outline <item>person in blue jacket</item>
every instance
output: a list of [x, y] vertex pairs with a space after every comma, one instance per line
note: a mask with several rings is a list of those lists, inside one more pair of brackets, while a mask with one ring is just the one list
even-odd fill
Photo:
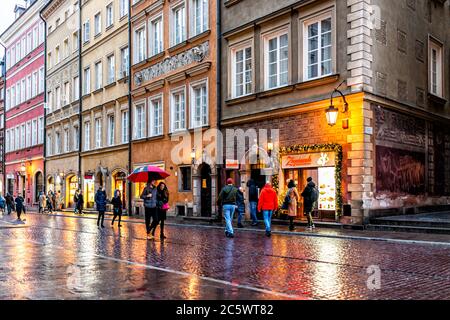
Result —
[[100, 227], [100, 220], [101, 222], [101, 228], [104, 228], [104, 218], [106, 209], [107, 201], [107, 197], [106, 193], [101, 185], [96, 193], [95, 198], [96, 208], [98, 212], [98, 215], [97, 226]]

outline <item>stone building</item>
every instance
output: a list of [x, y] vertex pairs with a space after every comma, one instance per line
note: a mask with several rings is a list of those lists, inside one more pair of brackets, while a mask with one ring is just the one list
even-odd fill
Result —
[[[133, 125], [131, 153], [133, 168], [143, 165], [154, 165], [162, 167], [172, 175], [166, 181], [171, 194], [170, 201], [170, 214], [210, 217], [215, 213], [217, 168], [214, 153], [203, 152], [207, 145], [201, 137], [209, 129], [217, 128], [216, 73], [217, 36], [216, 23], [216, 1], [192, 0], [163, 1], [159, 0], [132, 1], [131, 20], [131, 52], [132, 106], [130, 112]], [[133, 205], [135, 212], [143, 213], [142, 202], [139, 198], [144, 184], [135, 184], [133, 188]], [[180, 141], [186, 142], [182, 152], [177, 152]]]
[[114, 190], [118, 189], [122, 191], [124, 204], [127, 204], [126, 198], [127, 188], [126, 178], [129, 172], [128, 149], [129, 138], [128, 75], [128, 58], [129, 54], [128, 43], [128, 1], [119, 0], [107, 1], [92, 1], [84, 0], [81, 5], [82, 39], [81, 54], [82, 78], [82, 142], [81, 163], [82, 183], [87, 207], [91, 209], [94, 205], [94, 194], [100, 185], [105, 187], [109, 199], [113, 196]]
[[[226, 146], [224, 177], [234, 177], [244, 187], [249, 179], [254, 179], [261, 186], [268, 180], [273, 180], [281, 198], [289, 180], [296, 180], [300, 189], [304, 187], [306, 178], [311, 175], [318, 184], [320, 194], [318, 216], [358, 224], [367, 223], [371, 217], [404, 212], [408, 207], [419, 208], [434, 205], [449, 205], [450, 160], [448, 128], [449, 69], [446, 64], [449, 60], [449, 5], [448, 1], [421, 0], [389, 1], [382, 0], [312, 1], [265, 1], [223, 1], [221, 18], [222, 32], [222, 104], [221, 121], [222, 129], [242, 129], [248, 136], [245, 159], [239, 159], [230, 150], [241, 142], [228, 140]], [[266, 129], [268, 134], [262, 131], [263, 140], [247, 129]], [[301, 201], [298, 219], [303, 218]]]
[[79, 19], [79, 7], [73, 0], [55, 0], [49, 2], [42, 12], [42, 16], [46, 23], [47, 30], [46, 51], [47, 58], [46, 69], [46, 89], [47, 97], [46, 120], [46, 187], [47, 191], [61, 192], [65, 208], [74, 207], [73, 198], [76, 191], [79, 187], [80, 172], [79, 167], [79, 132], [80, 128], [79, 117]]
[[3, 188], [4, 184], [4, 158], [5, 142], [4, 135], [5, 137], [5, 132], [4, 128], [5, 128], [4, 106], [5, 80], [4, 76], [5, 66], [4, 64], [5, 62], [3, 57], [0, 62], [1, 71], [0, 72], [0, 192], [4, 197], [4, 192]]

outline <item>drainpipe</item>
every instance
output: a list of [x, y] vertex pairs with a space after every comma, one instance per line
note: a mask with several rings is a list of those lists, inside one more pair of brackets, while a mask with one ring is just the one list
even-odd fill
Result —
[[[216, 30], [217, 34], [216, 71], [216, 99], [217, 108], [216, 106], [217, 116], [217, 130], [220, 131], [221, 129], [222, 99], [222, 82], [221, 84], [222, 66], [221, 61], [222, 55], [221, 51], [222, 45], [221, 15], [221, 0], [216, 0]], [[221, 187], [222, 175], [222, 165], [217, 163], [217, 175], [216, 198]], [[221, 148], [222, 159], [218, 159], [223, 162], [223, 144]], [[217, 218], [220, 219], [219, 212], [216, 212]]]
[[7, 73], [6, 68], [7, 63], [6, 58], [7, 57], [6, 52], [7, 51], [6, 46], [2, 43], [4, 42], [0, 42], [0, 44], [4, 49], [4, 58], [2, 68], [2, 72], [4, 79], [3, 96], [4, 100], [3, 113], [3, 137], [2, 148], [3, 152], [2, 157], [2, 167], [3, 179], [4, 197], [6, 194], [6, 141], [6, 84], [7, 80], [6, 73]]
[[[39, 13], [40, 18], [44, 23], [44, 80], [45, 78], [44, 85], [44, 116], [43, 123], [44, 121], [43, 127], [44, 125], [43, 132], [43, 182], [44, 194], [47, 190], [47, 169], [46, 156], [47, 150], [46, 135], [47, 129], [46, 131], [47, 118], [46, 120], [47, 110], [47, 80], [46, 82], [47, 76], [47, 24], [46, 20], [42, 16], [42, 10]], [[43, 8], [45, 9], [47, 7], [47, 6]]]
[[[132, 127], [131, 123], [132, 115], [132, 106], [131, 108], [132, 103], [131, 90], [132, 90], [131, 75], [132, 60], [131, 55], [132, 36], [131, 23], [131, 1], [128, 1], [128, 163], [129, 173], [133, 172], [132, 171]], [[128, 204], [127, 202], [128, 215], [131, 216], [132, 214], [132, 185], [131, 181], [127, 180], [127, 184]]]
[[78, 118], [79, 122], [78, 127], [79, 128], [78, 137], [79, 144], [78, 149], [78, 189], [82, 191], [81, 181], [82, 183], [82, 171], [81, 173], [82, 167], [81, 155], [82, 145], [83, 131], [82, 114], [82, 98], [83, 94], [82, 87], [83, 78], [82, 69], [82, 13], [82, 1], [78, 1], [79, 11], [79, 16], [78, 39], [78, 64], [79, 62], [78, 71], [78, 75], [79, 83], [78, 81], [79, 101], [79, 113]]

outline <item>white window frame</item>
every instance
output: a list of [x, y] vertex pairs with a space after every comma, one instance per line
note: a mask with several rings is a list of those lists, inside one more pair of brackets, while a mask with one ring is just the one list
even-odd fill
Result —
[[[134, 110], [133, 111], [134, 116], [133, 127], [133, 139], [136, 140], [142, 139], [146, 137], [146, 110], [147, 108], [145, 99], [140, 101], [136, 102], [133, 106]], [[137, 111], [138, 107], [142, 107], [143, 113], [142, 115], [138, 115]], [[138, 135], [138, 132], [142, 134]]]
[[83, 24], [83, 43], [86, 43], [90, 41], [90, 22], [88, 18]]
[[[150, 56], [154, 56], [164, 51], [164, 21], [163, 14], [162, 12], [149, 19], [149, 34], [148, 39], [151, 39], [150, 44]], [[156, 28], [156, 23], [158, 23], [158, 28]]]
[[122, 143], [128, 143], [129, 141], [129, 111], [127, 110], [123, 110], [121, 113], [121, 139]]
[[94, 91], [101, 89], [103, 86], [103, 66], [102, 61], [97, 61], [94, 66], [95, 78], [95, 82]]
[[[115, 144], [115, 126], [116, 128], [115, 121], [115, 115], [112, 113], [107, 115], [107, 145], [110, 146], [114, 146]], [[112, 123], [111, 121], [112, 118]]]
[[[149, 132], [148, 136], [150, 137], [154, 137], [163, 135], [164, 129], [164, 115], [163, 96], [164, 95], [160, 94], [159, 95], [153, 96], [148, 99], [149, 119]], [[160, 131], [156, 131], [155, 122], [155, 102], [159, 103], [158, 109], [159, 107], [159, 120], [160, 118], [159, 125]]]
[[87, 95], [88, 94], [91, 92], [91, 72], [90, 67], [88, 67], [83, 70], [83, 75], [84, 79], [83, 84], [84, 84], [83, 89], [83, 95]]
[[[444, 80], [443, 76], [444, 68], [444, 48], [441, 42], [438, 41], [431, 37], [429, 37], [429, 48], [428, 52], [429, 56], [428, 60], [429, 60], [428, 66], [429, 88], [429, 92], [434, 95], [442, 98], [443, 96]], [[436, 51], [436, 75], [434, 75], [433, 64], [434, 64], [433, 57], [433, 51]], [[434, 84], [434, 76], [436, 82]]]
[[84, 121], [84, 149], [85, 151], [89, 151], [91, 148], [91, 132], [90, 121], [86, 121], [85, 123]]
[[94, 17], [94, 37], [95, 37], [99, 36], [102, 32], [102, 16], [101, 12], [97, 12]]
[[130, 0], [119, 0], [119, 13], [121, 19], [127, 15], [128, 15], [128, 1]]
[[[264, 35], [263, 37], [264, 59], [264, 86], [265, 90], [272, 90], [278, 88], [283, 87], [289, 84], [290, 80], [290, 67], [291, 59], [290, 52], [291, 48], [289, 26], [284, 26], [280, 28]], [[277, 38], [277, 44], [278, 42], [277, 51], [277, 81], [276, 85], [272, 87], [270, 86], [269, 67], [269, 44], [271, 40]], [[281, 83], [280, 75], [281, 75], [280, 69], [281, 61], [279, 56], [280, 50], [280, 39], [282, 35], [287, 35], [288, 50], [287, 71], [287, 83]]]
[[[230, 53], [231, 59], [231, 82], [230, 80], [231, 88], [231, 94], [232, 98], [236, 98], [241, 97], [252, 94], [254, 91], [254, 50], [251, 39], [241, 44], [233, 46], [230, 49], [231, 55]], [[236, 80], [237, 76], [237, 62], [236, 58], [239, 51], [243, 51], [243, 78], [242, 89], [243, 95], [238, 95], [236, 90], [237, 82]], [[247, 48], [251, 50], [251, 69], [249, 70], [246, 69], [246, 60], [249, 60], [246, 56], [246, 52]], [[246, 75], [247, 71], [251, 73], [251, 79], [250, 83], [246, 82]], [[247, 84], [250, 84], [250, 90], [248, 93], [246, 89], [247, 88]]]
[[109, 28], [114, 25], [114, 4], [115, 3], [111, 2], [106, 6], [106, 28]]
[[[186, 114], [187, 116], [186, 107], [187, 98], [186, 95], [186, 88], [185, 86], [174, 89], [170, 93], [170, 132], [172, 133], [185, 131], [187, 128], [187, 121]], [[184, 110], [183, 116], [184, 120], [184, 124], [185, 125], [181, 126], [181, 118], [180, 121], [180, 126], [179, 128], [175, 128], [175, 95], [181, 94], [179, 93], [183, 93], [184, 99], [183, 101], [184, 105]]]
[[102, 118], [100, 117], [98, 118], [96, 118], [94, 122], [95, 141], [95, 147], [97, 148], [101, 148], [103, 144], [103, 135], [102, 137], [103, 131], [103, 127]]
[[64, 130], [64, 152], [66, 153], [70, 152], [70, 137], [69, 130], [70, 129], [66, 128]]
[[108, 85], [114, 83], [116, 80], [116, 65], [115, 56], [114, 54], [110, 54], [107, 58], [107, 70], [108, 68], [107, 77], [107, 83]]
[[[190, 110], [189, 114], [190, 114], [190, 129], [201, 128], [209, 125], [209, 93], [208, 78], [196, 82], [190, 83], [190, 94], [189, 98]], [[201, 101], [200, 110], [200, 123], [197, 123], [195, 119], [196, 117], [197, 97], [194, 91], [200, 87], [203, 88], [204, 86], [206, 93], [205, 91], [206, 101], [206, 111], [205, 109], [206, 114], [204, 114], [203, 109], [203, 101]], [[203, 121], [206, 116], [206, 122]]]
[[[135, 28], [134, 31], [134, 63], [136, 64], [141, 62], [145, 60], [147, 56], [147, 37], [146, 32], [147, 28], [145, 23], [143, 23]], [[142, 28], [143, 39], [142, 43], [138, 43], [138, 33]], [[138, 47], [139, 49], [141, 44], [142, 46], [142, 59], [140, 56], [141, 53], [139, 52]]]
[[38, 144], [43, 144], [44, 130], [44, 117], [39, 117], [38, 120]]
[[[120, 60], [121, 64], [120, 71], [120, 78], [124, 78], [124, 77], [128, 76], [129, 72], [128, 73], [129, 65], [129, 47], [127, 46], [123, 48], [122, 47], [120, 55], [121, 54]], [[125, 71], [125, 75], [124, 73]]]
[[[186, 2], [183, 0], [184, 1], [180, 1], [175, 4], [171, 6], [170, 11], [170, 40], [171, 46], [174, 46], [186, 40], [187, 34], [187, 21], [186, 6]], [[175, 13], [179, 8], [183, 8], [183, 13], [182, 20], [180, 25], [181, 29], [181, 33], [180, 38], [177, 42], [177, 31], [179, 28], [175, 25], [176, 19], [175, 21], [176, 16]]]
[[[190, 31], [191, 37], [201, 34], [209, 29], [209, 5], [208, 0], [190, 0], [190, 22], [191, 20], [190, 27]], [[201, 25], [200, 30], [197, 31], [197, 17], [195, 7], [195, 2], [198, 1], [201, 3], [200, 7]], [[206, 9], [205, 7], [206, 4]]]
[[[303, 54], [303, 81], [309, 81], [326, 77], [332, 75], [335, 71], [336, 52], [335, 27], [336, 29], [335, 20], [335, 16], [333, 10], [328, 11], [319, 13], [312, 17], [301, 21], [303, 48], [302, 56]], [[318, 34], [318, 55], [317, 60], [318, 68], [318, 72], [316, 77], [309, 77], [308, 72], [308, 54], [309, 50], [308, 39], [308, 27], [314, 23], [318, 23], [319, 27]], [[321, 65], [323, 61], [322, 60], [322, 41], [321, 22], [327, 19], [331, 19], [331, 68], [330, 73], [322, 73]]]

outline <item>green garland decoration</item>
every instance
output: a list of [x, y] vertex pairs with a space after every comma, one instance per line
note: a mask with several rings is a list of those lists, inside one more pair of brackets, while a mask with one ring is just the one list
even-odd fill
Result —
[[[343, 212], [343, 205], [342, 182], [342, 175], [343, 153], [343, 149], [342, 145], [334, 143], [327, 144], [303, 145], [296, 145], [285, 147], [281, 147], [279, 151], [279, 163], [281, 163], [281, 158], [286, 155], [300, 153], [325, 152], [335, 152], [336, 157], [335, 160], [335, 169], [336, 191], [336, 214], [338, 218], [342, 216]], [[272, 184], [274, 189], [279, 193], [279, 174], [272, 176]], [[284, 196], [283, 198], [278, 201], [284, 201]]]

